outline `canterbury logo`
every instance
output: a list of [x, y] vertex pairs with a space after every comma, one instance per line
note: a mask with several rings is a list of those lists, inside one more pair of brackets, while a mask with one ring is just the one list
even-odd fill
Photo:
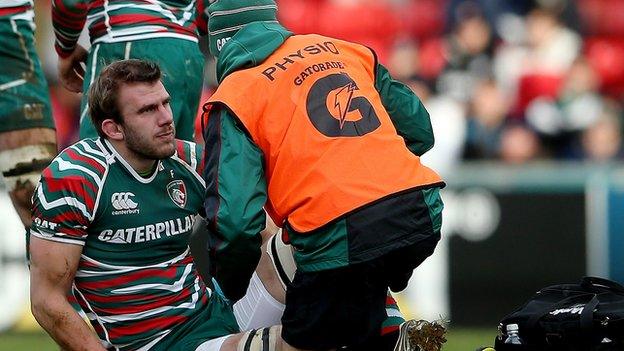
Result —
[[138, 207], [138, 203], [134, 202], [131, 198], [135, 196], [132, 192], [122, 192], [120, 193], [114, 193], [111, 198], [111, 202], [113, 207], [117, 210], [123, 210], [134, 209]]

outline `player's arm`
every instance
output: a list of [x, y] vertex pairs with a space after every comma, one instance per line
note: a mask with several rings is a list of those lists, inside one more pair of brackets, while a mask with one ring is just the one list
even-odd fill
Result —
[[88, 3], [84, 0], [53, 0], [52, 13], [52, 21], [55, 34], [55, 49], [60, 58], [64, 58], [69, 57], [76, 47], [80, 35], [86, 21], [88, 9]]
[[221, 286], [224, 293], [231, 300], [236, 301], [244, 295], [250, 279], [260, 257], [261, 237], [259, 233], [265, 228], [265, 214], [263, 207], [266, 201], [266, 182], [264, 173], [262, 152], [237, 125], [234, 118], [227, 109], [215, 106], [211, 112], [204, 130], [204, 137], [206, 144], [204, 177], [207, 189], [204, 205], [210, 234], [209, 243], [213, 275]]
[[64, 350], [103, 350], [98, 338], [69, 304], [67, 297], [78, 269], [82, 251], [88, 236], [87, 229], [90, 225], [101, 180], [99, 173], [93, 172], [85, 172], [84, 161], [79, 155], [78, 148], [72, 147], [58, 155], [42, 173], [40, 182], [35, 191], [32, 201], [32, 225], [30, 231], [30, 245], [31, 309], [36, 319]]
[[81, 46], [77, 44], [80, 35], [87, 18], [88, 4], [86, 0], [53, 0], [52, 15], [52, 20], [56, 39], [55, 42], [55, 49], [59, 57], [58, 67], [60, 80], [67, 89], [73, 92], [81, 92], [84, 74], [84, 69], [81, 64], [87, 61], [87, 51]]
[[429, 114], [420, 100], [408, 86], [392, 78], [387, 69], [382, 65], [378, 63], [376, 71], [376, 77], [375, 86], [380, 95], [382, 102], [388, 113], [399, 135], [403, 137], [408, 148], [415, 154], [420, 156], [432, 148], [434, 144], [434, 136]]
[[30, 256], [31, 260], [30, 275], [30, 284], [31, 307], [33, 315], [39, 323], [62, 348], [67, 351], [80, 350], [105, 350], [96, 336], [69, 303], [66, 296], [70, 290], [78, 265], [83, 246], [51, 241], [32, 236], [30, 240]]

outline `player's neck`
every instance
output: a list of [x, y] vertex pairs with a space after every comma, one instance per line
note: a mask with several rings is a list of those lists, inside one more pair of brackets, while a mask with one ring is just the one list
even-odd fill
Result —
[[124, 160], [139, 174], [145, 174], [150, 173], [155, 167], [157, 160], [152, 158], [148, 158], [135, 152], [131, 150], [126, 146], [125, 142], [121, 141], [109, 140], [115, 149]]

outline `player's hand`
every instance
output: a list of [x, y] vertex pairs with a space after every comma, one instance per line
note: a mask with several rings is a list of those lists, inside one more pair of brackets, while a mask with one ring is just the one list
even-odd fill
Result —
[[85, 69], [85, 64], [87, 59], [88, 53], [84, 47], [77, 45], [71, 55], [65, 58], [59, 58], [58, 67], [60, 80], [63, 86], [70, 91], [77, 93], [82, 92], [82, 88]]

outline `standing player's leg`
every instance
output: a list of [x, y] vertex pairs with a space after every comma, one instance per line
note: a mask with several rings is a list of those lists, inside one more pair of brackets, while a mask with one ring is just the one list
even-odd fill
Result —
[[0, 171], [14, 206], [25, 228], [30, 228], [31, 218], [30, 212], [32, 194], [38, 182], [41, 172], [56, 155], [56, 136], [51, 111], [48, 89], [34, 45], [33, 9], [28, 9], [20, 13], [0, 17], [0, 35], [3, 39], [3, 45], [0, 45], [0, 57], [2, 61], [0, 68]]
[[46, 128], [30, 128], [25, 130], [0, 131], [0, 167], [5, 185], [14, 206], [25, 228], [30, 228], [31, 222], [31, 201], [34, 190], [39, 180], [41, 172], [56, 155], [55, 130]]

